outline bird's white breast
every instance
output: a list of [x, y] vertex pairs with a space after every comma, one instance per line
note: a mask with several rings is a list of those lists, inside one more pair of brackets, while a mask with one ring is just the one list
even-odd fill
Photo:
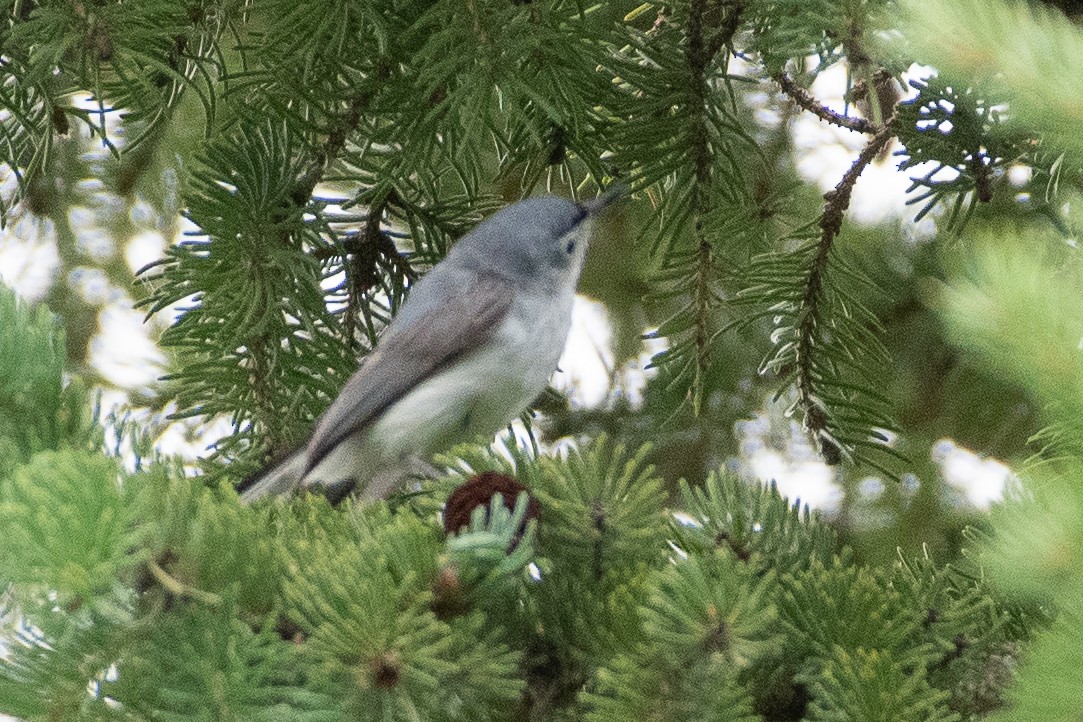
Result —
[[544, 389], [560, 358], [570, 325], [571, 303], [554, 302], [552, 295], [520, 293], [494, 333], [483, 345], [458, 358], [420, 384], [384, 411], [376, 421], [342, 450], [350, 459], [329, 460], [328, 466], [363, 462], [371, 473], [400, 464], [409, 457], [424, 457], [462, 442], [493, 435], [527, 408]]

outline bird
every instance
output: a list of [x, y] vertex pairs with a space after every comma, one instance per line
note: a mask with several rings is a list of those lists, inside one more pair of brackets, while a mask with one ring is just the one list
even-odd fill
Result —
[[238, 487], [242, 503], [299, 491], [321, 492], [335, 504], [350, 495], [366, 503], [384, 498], [418, 464], [455, 444], [492, 436], [526, 410], [546, 386], [559, 361], [570, 327], [574, 298], [587, 251], [592, 220], [624, 192], [619, 186], [589, 201], [577, 202], [557, 196], [531, 197], [512, 204], [489, 216], [452, 246], [448, 254], [410, 289], [405, 303], [323, 415], [317, 420], [307, 441], [292, 452], [243, 481]]

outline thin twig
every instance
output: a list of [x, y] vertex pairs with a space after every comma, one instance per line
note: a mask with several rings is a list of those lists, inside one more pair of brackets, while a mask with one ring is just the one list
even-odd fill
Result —
[[[265, 330], [245, 342], [250, 360], [251, 382], [255, 401], [253, 417], [259, 424], [265, 439], [265, 447], [275, 453], [280, 451], [286, 439], [284, 432], [284, 417], [275, 410], [274, 400], [277, 396], [272, 387], [271, 374], [274, 368], [274, 357], [281, 341]], [[316, 188], [333, 162], [345, 149], [348, 136], [359, 127], [364, 110], [374, 97], [375, 90], [357, 93], [349, 102], [333, 126], [329, 129], [327, 139], [323, 146], [315, 152], [305, 174], [298, 179], [288, 198], [292, 208], [283, 209], [283, 215], [294, 209], [303, 209], [308, 205]], [[277, 232], [279, 243], [289, 244], [292, 231], [284, 227]], [[381, 68], [380, 73], [386, 72]]]
[[147, 567], [158, 583], [174, 596], [184, 598], [190, 598], [211, 606], [221, 606], [222, 600], [219, 595], [184, 584], [172, 576], [155, 562], [151, 560], [147, 562]]
[[774, 76], [783, 92], [804, 109], [812, 113], [822, 120], [853, 131], [870, 134], [876, 134], [880, 129], [875, 123], [863, 118], [846, 116], [828, 108], [814, 98], [808, 90], [800, 86], [786, 73], [782, 72]]

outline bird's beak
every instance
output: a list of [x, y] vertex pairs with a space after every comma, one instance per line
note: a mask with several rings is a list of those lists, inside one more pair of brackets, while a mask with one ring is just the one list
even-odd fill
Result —
[[595, 216], [601, 213], [604, 209], [628, 195], [628, 187], [622, 183], [614, 183], [601, 195], [594, 199], [581, 202], [580, 205], [586, 212], [589, 217]]

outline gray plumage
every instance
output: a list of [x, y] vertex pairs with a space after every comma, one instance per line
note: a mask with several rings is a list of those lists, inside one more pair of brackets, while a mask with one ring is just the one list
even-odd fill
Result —
[[523, 411], [544, 388], [559, 359], [569, 330], [576, 286], [586, 252], [590, 219], [617, 196], [613, 193], [582, 205], [557, 197], [528, 198], [493, 214], [455, 244], [446, 257], [412, 288], [407, 301], [318, 423], [306, 445], [241, 485], [244, 502], [299, 489], [319, 487], [335, 499], [352, 490], [367, 500], [382, 498], [416, 461], [460, 442], [492, 435]]

